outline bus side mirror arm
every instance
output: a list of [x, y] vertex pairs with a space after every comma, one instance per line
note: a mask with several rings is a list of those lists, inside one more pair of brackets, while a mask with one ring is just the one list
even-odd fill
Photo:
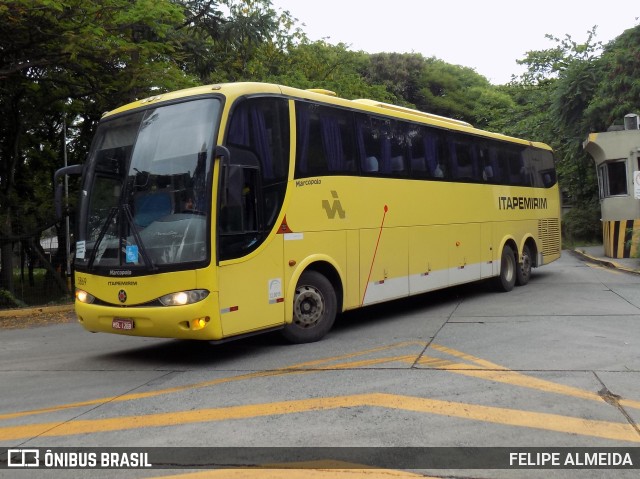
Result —
[[61, 176], [68, 175], [82, 175], [84, 167], [83, 165], [71, 165], [59, 169], [55, 172], [54, 176], [55, 194], [55, 202], [54, 200], [56, 216], [58, 220], [62, 219], [62, 206], [63, 184], [58, 181]]
[[222, 195], [221, 199], [222, 205], [226, 205], [228, 201], [228, 195], [229, 173], [231, 161], [231, 155], [229, 149], [223, 146], [217, 145], [214, 151], [214, 158], [222, 158], [224, 169], [224, 174], [222, 186]]

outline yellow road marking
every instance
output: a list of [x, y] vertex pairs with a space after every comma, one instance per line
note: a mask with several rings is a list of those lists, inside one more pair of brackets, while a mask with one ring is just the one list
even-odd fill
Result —
[[[305, 369], [310, 367], [356, 357], [408, 346], [426, 346], [426, 342], [416, 341], [409, 341], [345, 354], [301, 363], [274, 370], [254, 372], [181, 386], [137, 393], [126, 394], [119, 396], [105, 397], [84, 401], [65, 404], [51, 407], [11, 413], [0, 414], [0, 420], [10, 419], [59, 411], [81, 407], [93, 406], [108, 403], [113, 403], [144, 399], [180, 392], [187, 390], [210, 387], [222, 384], [259, 378], [298, 374], [305, 374], [312, 373], [321, 368]], [[337, 368], [360, 367], [353, 363], [346, 363], [352, 365], [348, 366], [344, 364], [333, 366]], [[329, 365], [323, 369], [332, 369]], [[368, 365], [381, 363], [377, 362]]]
[[[382, 407], [442, 415], [488, 422], [636, 442], [640, 442], [640, 438], [631, 425], [601, 421], [590, 421], [577, 418], [452, 402], [383, 394], [367, 394], [361, 395], [291, 401], [196, 411], [188, 411], [97, 420], [74, 421], [67, 423], [46, 423], [0, 428], [0, 441], [37, 436], [59, 436], [151, 427], [170, 426], [188, 423], [227, 420], [359, 406]], [[188, 385], [68, 404], [35, 410], [0, 415], [1, 420], [111, 402], [120, 402], [148, 398], [182, 391], [263, 377], [272, 377], [296, 374], [309, 374], [322, 370], [357, 368], [394, 362], [412, 364], [418, 359], [416, 355], [387, 356], [350, 361], [346, 360], [411, 346], [425, 347], [427, 343], [420, 341], [409, 341], [296, 364], [281, 369], [255, 372]], [[431, 344], [431, 349], [468, 362], [458, 362], [443, 358], [420, 356], [418, 364], [475, 378], [584, 399], [603, 402], [603, 398], [592, 392], [525, 375], [491, 362], [441, 345]], [[622, 406], [640, 409], [640, 402], [621, 398], [619, 402]]]
[[332, 464], [330, 469], [326, 469], [326, 463], [310, 464], [303, 464], [294, 463], [282, 465], [283, 469], [230, 469], [206, 471], [166, 476], [158, 476], [154, 479], [216, 479], [221, 478], [230, 479], [331, 479], [336, 477], [349, 479], [366, 477], [368, 479], [412, 479], [416, 478], [427, 479], [438, 479], [434, 477], [403, 471], [366, 468], [356, 469], [351, 465], [347, 468], [341, 469]]
[[[467, 360], [475, 364], [456, 363], [442, 359], [427, 356], [421, 357], [418, 363], [438, 369], [444, 369], [450, 372], [476, 378], [522, 387], [599, 402], [605, 402], [603, 398], [596, 393], [523, 374], [506, 368], [502, 366], [444, 346], [432, 344], [433, 349]], [[625, 399], [620, 399], [619, 404], [625, 407], [640, 409], [640, 401]]]
[[608, 439], [640, 443], [640, 436], [630, 424], [586, 419], [488, 406], [398, 395], [374, 393], [287, 401], [258, 404], [154, 414], [90, 420], [76, 420], [64, 423], [46, 423], [4, 427], [0, 429], [0, 440], [8, 441], [34, 437], [54, 437], [136, 429], [147, 427], [158, 427], [253, 418], [276, 415], [292, 414], [313, 411], [325, 411], [339, 408], [374, 407], [431, 414], [485, 422]]

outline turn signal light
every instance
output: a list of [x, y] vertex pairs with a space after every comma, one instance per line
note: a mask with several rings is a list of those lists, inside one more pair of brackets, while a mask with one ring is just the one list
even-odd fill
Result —
[[203, 329], [209, 321], [210, 320], [209, 316], [204, 318], [199, 318], [192, 321], [191, 322], [191, 329], [195, 331], [198, 330]]

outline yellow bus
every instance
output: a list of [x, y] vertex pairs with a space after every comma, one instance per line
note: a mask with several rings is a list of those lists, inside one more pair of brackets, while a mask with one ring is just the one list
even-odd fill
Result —
[[76, 312], [79, 321], [88, 331], [143, 336], [221, 341], [280, 328], [287, 339], [299, 343], [319, 340], [330, 330], [338, 313], [363, 306], [491, 278], [502, 291], [528, 283], [532, 269], [560, 257], [560, 204], [552, 151], [546, 145], [479, 130], [464, 122], [370, 100], [345, 100], [326, 90], [303, 90], [262, 83], [236, 83], [205, 86], [155, 96], [122, 107], [103, 115], [86, 164], [61, 168], [56, 175], [82, 173], [75, 255]]

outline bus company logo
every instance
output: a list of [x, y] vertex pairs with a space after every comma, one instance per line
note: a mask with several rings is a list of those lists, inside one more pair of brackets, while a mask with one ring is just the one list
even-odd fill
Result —
[[127, 299], [127, 294], [125, 290], [121, 289], [118, 293], [118, 299], [121, 303], [125, 303]]
[[311, 179], [297, 180], [296, 183], [296, 187], [300, 187], [314, 185], [320, 185], [323, 181], [319, 178], [313, 178]]
[[327, 200], [322, 200], [322, 206], [330, 220], [335, 219], [337, 213], [340, 219], [344, 219], [346, 217], [346, 213], [342, 206], [338, 197], [338, 193], [332, 190], [331, 194], [333, 198], [333, 202], [331, 203]]
[[511, 210], [518, 209], [522, 210], [541, 209], [548, 209], [548, 205], [547, 198], [541, 197], [518, 197], [516, 196], [512, 197], [502, 196], [498, 198], [498, 206], [499, 210]]
[[37, 449], [8, 449], [8, 459], [7, 466], [11, 468], [36, 468], [40, 466], [40, 451]]
[[132, 274], [132, 270], [116, 270], [112, 269], [109, 271], [109, 275], [112, 276], [131, 276]]

